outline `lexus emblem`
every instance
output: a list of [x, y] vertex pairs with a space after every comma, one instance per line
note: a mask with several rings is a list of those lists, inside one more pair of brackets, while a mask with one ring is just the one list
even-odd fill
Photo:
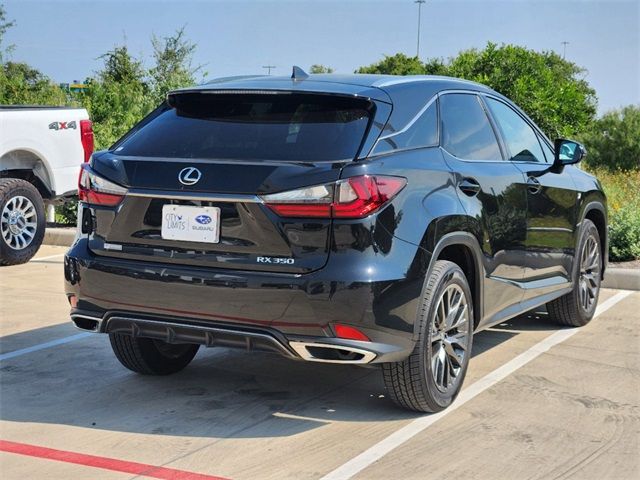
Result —
[[190, 186], [195, 184], [201, 179], [202, 175], [201, 171], [194, 167], [188, 167], [183, 169], [179, 172], [178, 177], [178, 181], [184, 185]]

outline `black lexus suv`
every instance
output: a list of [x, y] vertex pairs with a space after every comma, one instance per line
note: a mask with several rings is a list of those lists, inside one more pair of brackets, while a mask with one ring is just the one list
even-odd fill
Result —
[[471, 354], [473, 333], [542, 305], [561, 325], [582, 326], [593, 317], [607, 260], [607, 203], [598, 180], [574, 166], [586, 154], [581, 144], [561, 139], [550, 142], [526, 114], [505, 97], [480, 84], [438, 76], [307, 75], [295, 66], [292, 76], [231, 77], [170, 93], [161, 105], [108, 150], [95, 153], [80, 175], [78, 237], [65, 258], [66, 291], [71, 307], [71, 319], [80, 329], [108, 334], [117, 359], [126, 367], [141, 374], [169, 375], [186, 367], [200, 347], [233, 347], [278, 353], [294, 360], [380, 366], [390, 398], [406, 409], [433, 412], [446, 408], [460, 391]]

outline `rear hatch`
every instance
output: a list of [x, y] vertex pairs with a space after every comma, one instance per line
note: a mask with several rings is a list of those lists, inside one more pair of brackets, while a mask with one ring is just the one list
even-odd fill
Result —
[[[302, 273], [321, 268], [328, 259], [331, 220], [322, 218], [282, 218], [261, 203], [259, 196], [338, 181], [342, 167], [356, 156], [366, 134], [376, 105], [367, 99], [336, 95], [281, 92], [244, 92], [202, 91], [171, 96], [171, 105], [161, 107], [109, 151], [93, 155], [91, 168], [96, 174], [127, 189], [127, 194], [117, 207], [93, 206], [94, 229], [88, 247], [98, 255], [192, 266]], [[173, 238], [166, 218], [181, 219], [186, 212], [192, 221], [202, 222], [198, 229], [217, 228], [208, 238]]]

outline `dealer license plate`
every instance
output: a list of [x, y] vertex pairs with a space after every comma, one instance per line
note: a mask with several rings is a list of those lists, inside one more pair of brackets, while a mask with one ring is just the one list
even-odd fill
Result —
[[205, 207], [174, 205], [164, 205], [162, 211], [162, 226], [161, 235], [163, 239], [192, 242], [209, 243], [219, 243], [220, 216], [220, 209], [216, 207]]

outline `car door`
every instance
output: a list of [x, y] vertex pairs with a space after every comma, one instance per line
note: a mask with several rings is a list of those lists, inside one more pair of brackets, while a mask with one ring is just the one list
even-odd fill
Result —
[[524, 272], [525, 300], [566, 287], [570, 281], [575, 242], [575, 220], [577, 200], [577, 193], [571, 177], [551, 168], [553, 162], [552, 151], [544, 138], [527, 119], [504, 101], [490, 96], [483, 96], [503, 138], [508, 154], [508, 160], [524, 174], [524, 189], [527, 193], [527, 221], [525, 246], [526, 256], [526, 267]]
[[524, 247], [526, 224], [526, 193], [522, 187], [523, 173], [511, 162], [507, 162], [494, 127], [479, 97], [474, 93], [445, 93], [439, 97], [441, 124], [441, 148], [445, 159], [454, 173], [458, 196], [468, 216], [474, 219], [472, 223], [482, 249], [485, 272], [484, 289], [484, 323], [491, 323], [509, 315], [512, 310], [516, 309], [523, 296], [523, 291], [520, 285], [523, 279], [525, 266]]

